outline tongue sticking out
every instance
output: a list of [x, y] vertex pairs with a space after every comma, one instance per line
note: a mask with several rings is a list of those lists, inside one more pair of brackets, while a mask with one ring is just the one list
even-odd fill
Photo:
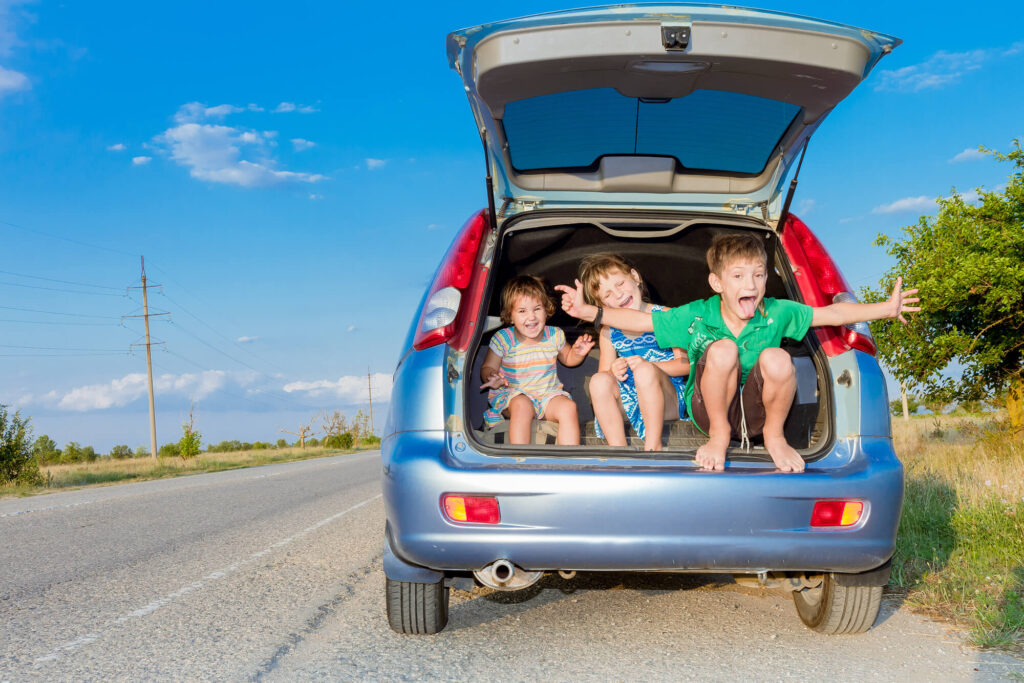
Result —
[[739, 306], [745, 320], [753, 317], [755, 312], [756, 307], [755, 302], [757, 297], [741, 297], [739, 300]]

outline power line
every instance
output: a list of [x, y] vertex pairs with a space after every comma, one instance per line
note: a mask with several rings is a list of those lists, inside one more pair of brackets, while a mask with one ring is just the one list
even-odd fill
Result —
[[109, 327], [120, 326], [113, 323], [96, 323], [74, 322], [52, 321], [39, 321], [16, 319], [0, 319], [0, 322], [9, 323], [39, 324], [46, 325], [75, 326], [88, 326]]
[[120, 351], [111, 349], [98, 349], [84, 348], [62, 347], [50, 347], [30, 346], [14, 345], [0, 344], [0, 348], [24, 349], [41, 350], [74, 351], [97, 352], [103, 352], [120, 353]]
[[120, 291], [124, 288], [103, 285], [99, 285], [74, 281], [70, 281], [39, 276], [20, 273], [10, 271], [0, 270], [0, 274], [10, 275], [20, 277], [58, 283], [114, 290]]
[[71, 243], [91, 248], [110, 252], [130, 256], [134, 256], [134, 254], [121, 250], [69, 238], [33, 228], [29, 228], [9, 222], [10, 221], [0, 220], [0, 224], [6, 225], [20, 230]]
[[0, 306], [0, 309], [39, 313], [54, 315], [103, 319], [120, 319], [114, 316], [98, 315], [62, 312], [58, 311], [51, 311], [38, 309], [4, 306]]
[[0, 354], [0, 357], [55, 357], [64, 358], [94, 356], [124, 356], [131, 355], [129, 352], [120, 351], [116, 352], [108, 352], [52, 354], [48, 353], [38, 354], [28, 353]]
[[105, 296], [124, 297], [124, 294], [115, 294], [104, 292], [93, 292], [50, 287], [18, 283], [4, 282], [0, 281], [0, 285], [51, 291], [66, 293], [91, 295], [96, 296]]

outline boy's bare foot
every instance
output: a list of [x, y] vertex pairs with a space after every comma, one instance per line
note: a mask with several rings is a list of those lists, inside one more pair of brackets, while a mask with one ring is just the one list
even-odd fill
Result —
[[776, 466], [780, 471], [787, 472], [802, 472], [805, 468], [805, 463], [803, 459], [788, 443], [782, 436], [771, 438], [765, 437], [764, 444]]
[[701, 469], [708, 470], [723, 471], [726, 458], [726, 453], [729, 443], [729, 438], [727, 434], [725, 437], [716, 436], [712, 436], [707, 443], [697, 449], [695, 460]]

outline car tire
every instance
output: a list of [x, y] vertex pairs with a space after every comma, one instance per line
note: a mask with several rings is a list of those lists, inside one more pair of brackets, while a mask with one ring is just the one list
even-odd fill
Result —
[[793, 592], [793, 599], [801, 621], [810, 628], [818, 632], [828, 634], [848, 634], [865, 632], [873, 625], [880, 609], [882, 590], [882, 586], [846, 586], [838, 585], [831, 574], [825, 574], [820, 586]]
[[386, 597], [388, 621], [391, 629], [398, 633], [416, 635], [428, 635], [437, 633], [444, 629], [448, 621], [449, 607], [449, 589], [442, 581], [435, 583], [417, 583], [393, 580], [386, 577]]

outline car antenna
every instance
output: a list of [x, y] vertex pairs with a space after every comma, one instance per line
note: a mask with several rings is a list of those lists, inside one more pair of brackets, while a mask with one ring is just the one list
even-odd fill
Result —
[[779, 218], [777, 224], [777, 232], [780, 236], [784, 228], [785, 222], [789, 214], [791, 203], [798, 183], [798, 179], [808, 144], [809, 144], [809, 137], [804, 144], [795, 174], [791, 181], [785, 201]]

